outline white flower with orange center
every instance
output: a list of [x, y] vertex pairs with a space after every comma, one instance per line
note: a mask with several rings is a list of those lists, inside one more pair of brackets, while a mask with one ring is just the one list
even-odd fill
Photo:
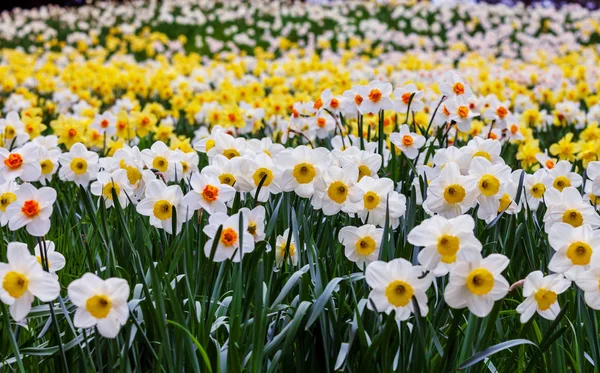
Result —
[[323, 104], [322, 108], [327, 110], [334, 114], [338, 114], [341, 109], [341, 104], [342, 98], [333, 95], [330, 89], [325, 89], [321, 94], [320, 99]]
[[12, 242], [8, 244], [6, 256], [9, 262], [5, 263], [0, 263], [0, 300], [9, 306], [9, 311], [14, 320], [21, 321], [29, 314], [35, 297], [44, 302], [50, 302], [54, 300], [59, 296], [60, 290], [60, 286], [57, 279], [49, 273], [43, 270], [42, 266], [30, 252], [26, 244], [18, 242]]
[[408, 125], [402, 125], [398, 132], [391, 133], [389, 137], [392, 144], [393, 144], [409, 159], [414, 159], [418, 156], [420, 148], [425, 144], [425, 138], [422, 136], [412, 132], [411, 133]]
[[[181, 232], [182, 224], [190, 219], [193, 213], [186, 205], [182, 203], [183, 197], [183, 193], [179, 185], [174, 185], [168, 186], [161, 180], [155, 179], [147, 183], [145, 191], [145, 198], [137, 204], [136, 209], [139, 213], [150, 218], [150, 223], [153, 227], [164, 229], [167, 233], [176, 234]], [[176, 217], [176, 232], [173, 232], [173, 218]]]
[[477, 194], [476, 190], [477, 186], [477, 180], [469, 176], [465, 176], [461, 175], [458, 164], [450, 161], [441, 171], [438, 177], [431, 181], [427, 190], [427, 197], [423, 204], [424, 209], [431, 214], [437, 213], [447, 218], [455, 217], [463, 214], [475, 205]]
[[[223, 213], [218, 212], [213, 214], [209, 217], [208, 224], [202, 230], [209, 238], [205, 244], [204, 249], [205, 256], [217, 262], [221, 262], [228, 259], [238, 263], [244, 255], [253, 251], [255, 246], [254, 242], [254, 238], [248, 230], [248, 221], [244, 215], [236, 214], [229, 216]], [[223, 228], [218, 236], [219, 227]], [[241, 217], [241, 225], [240, 222], [240, 215]]]
[[437, 277], [446, 275], [456, 262], [457, 255], [460, 250], [467, 249], [473, 249], [481, 252], [482, 246], [476, 237], [473, 232], [475, 225], [473, 218], [469, 215], [462, 215], [455, 218], [447, 219], [439, 215], [435, 215], [429, 219], [424, 220], [421, 224], [413, 228], [408, 235], [407, 239], [409, 243], [423, 249], [419, 252], [418, 259], [419, 263], [429, 270]]
[[68, 294], [71, 301], [77, 308], [73, 321], [75, 327], [87, 329], [95, 326], [100, 334], [106, 338], [116, 338], [121, 328], [126, 322], [129, 317], [129, 313], [128, 300], [130, 292], [130, 288], [126, 280], [119, 278], [111, 278], [104, 280], [91, 273], [86, 273], [80, 278], [70, 283], [68, 287]]
[[509, 288], [509, 284], [500, 273], [506, 269], [509, 264], [509, 259], [505, 256], [501, 254], [490, 254], [484, 259], [479, 251], [471, 249], [465, 249], [458, 252], [456, 263], [450, 271], [449, 281], [444, 292], [444, 298], [447, 304], [451, 307], [457, 309], [468, 307], [469, 310], [478, 317], [485, 317], [491, 312], [495, 301], [502, 299], [508, 292]]
[[9, 221], [8, 224], [10, 230], [16, 230], [25, 226], [28, 233], [33, 236], [40, 237], [48, 233], [51, 225], [50, 218], [53, 211], [52, 205], [56, 200], [57, 195], [55, 189], [48, 187], [37, 189], [29, 183], [25, 183], [18, 188], [15, 193], [17, 199], [7, 207], [6, 212]]
[[475, 112], [471, 110], [469, 104], [464, 99], [458, 98], [452, 98], [444, 101], [445, 110], [447, 110], [449, 114], [448, 119], [455, 122], [457, 127], [459, 131], [464, 132], [468, 132], [471, 128], [471, 123], [473, 118], [479, 116], [479, 113]]
[[395, 89], [393, 93], [394, 101], [394, 110], [398, 113], [406, 113], [410, 109], [411, 112], [418, 112], [424, 109], [424, 103], [422, 102], [423, 96], [423, 91], [417, 90], [417, 87], [413, 83]]
[[522, 303], [517, 306], [516, 311], [521, 315], [520, 318], [521, 323], [526, 323], [536, 312], [545, 319], [554, 320], [560, 312], [560, 306], [558, 302], [558, 295], [566, 291], [571, 286], [571, 281], [565, 279], [562, 274], [552, 274], [544, 277], [541, 271], [533, 271], [525, 278], [523, 288], [523, 296], [527, 298]]
[[488, 105], [487, 109], [483, 113], [484, 118], [489, 120], [494, 121], [494, 127], [498, 128], [503, 129], [507, 128], [507, 120], [511, 114], [509, 110], [510, 102], [508, 101], [500, 101], [497, 97], [492, 95], [488, 101]]
[[97, 173], [97, 180], [93, 182], [90, 188], [92, 194], [104, 199], [105, 207], [110, 208], [114, 206], [113, 191], [114, 191], [121, 207], [125, 208], [129, 203], [130, 198], [133, 198], [133, 191], [130, 185], [127, 172], [125, 169], [118, 169], [111, 172], [104, 171]]
[[200, 209], [204, 209], [209, 215], [217, 212], [226, 213], [227, 209], [226, 203], [234, 199], [236, 192], [234, 188], [226, 184], [221, 183], [218, 177], [209, 173], [194, 173], [190, 180], [190, 184], [191, 190], [183, 197], [183, 204], [189, 208], [190, 212]]
[[405, 321], [410, 317], [411, 313], [415, 313], [414, 302], [418, 304], [419, 312], [420, 316], [426, 316], [429, 310], [427, 303], [428, 301], [426, 293], [432, 282], [433, 276], [427, 273], [425, 269], [421, 266], [413, 266], [408, 260], [401, 258], [397, 258], [388, 262], [376, 261], [368, 265], [366, 269], [365, 276], [367, 283], [372, 289], [369, 295], [369, 301], [366, 306], [373, 311], [390, 314], [394, 311], [396, 320]]
[[328, 112], [324, 110], [320, 110], [312, 119], [312, 125], [314, 129], [317, 138], [322, 139], [329, 137], [330, 132], [334, 130], [336, 126], [335, 120]]
[[102, 114], [96, 114], [91, 125], [90, 124], [90, 129], [97, 131], [100, 135], [104, 136], [104, 135], [108, 138], [116, 134], [117, 130], [116, 125], [117, 121], [117, 117], [112, 113], [107, 111]]
[[322, 175], [317, 181], [315, 185], [316, 192], [310, 201], [315, 209], [322, 209], [324, 214], [328, 216], [336, 214], [340, 211], [348, 213], [355, 213], [360, 209], [356, 204], [363, 196], [363, 192], [356, 184], [358, 177], [358, 168], [353, 164], [349, 164], [344, 167], [331, 166], [324, 171]]
[[542, 167], [548, 171], [552, 170], [556, 165], [557, 164], [557, 160], [548, 156], [547, 151], [547, 149], [545, 153], [539, 153], [535, 156], [537, 160], [542, 166]]
[[447, 72], [442, 78], [439, 84], [439, 88], [442, 93], [447, 97], [459, 97], [467, 101], [474, 95], [471, 89], [461, 77], [457, 74], [453, 72]]
[[351, 89], [356, 93], [356, 100], [359, 111], [363, 114], [367, 114], [371, 113], [376, 114], [383, 110], [393, 110], [394, 104], [390, 97], [393, 89], [391, 84], [375, 80], [370, 82], [367, 86], [356, 86]]
[[348, 259], [356, 264], [360, 270], [364, 270], [370, 263], [377, 260], [379, 256], [379, 251], [383, 234], [383, 229], [370, 224], [359, 227], [347, 226], [342, 228], [338, 235], [338, 240], [344, 247], [345, 254]]
[[27, 143], [21, 148], [10, 151], [4, 148], [0, 148], [0, 179], [5, 180], [15, 180], [17, 177], [23, 181], [33, 182], [38, 180], [41, 174], [41, 168], [39, 162], [39, 151], [36, 145], [32, 143]]
[[71, 148], [69, 152], [63, 153], [59, 158], [60, 165], [59, 176], [63, 181], [72, 181], [79, 185], [86, 187], [90, 181], [95, 180], [99, 165], [98, 163], [99, 157], [97, 153], [90, 151], [81, 143], [75, 143]]
[[598, 249], [600, 246], [600, 231], [594, 230], [588, 225], [584, 225], [577, 227], [564, 223], [557, 223], [552, 226], [552, 230], [548, 233], [548, 239], [552, 248], [556, 251], [552, 257], [548, 265], [548, 269], [557, 273], [563, 273], [567, 279], [575, 281], [580, 273], [591, 268], [591, 262], [599, 260], [598, 255]]

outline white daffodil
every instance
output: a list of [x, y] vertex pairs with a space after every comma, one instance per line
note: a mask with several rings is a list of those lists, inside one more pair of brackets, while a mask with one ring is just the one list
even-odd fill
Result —
[[48, 187], [44, 187], [37, 189], [29, 183], [25, 183], [18, 188], [15, 192], [16, 200], [7, 207], [6, 212], [9, 221], [8, 223], [9, 229], [13, 231], [25, 226], [28, 233], [33, 236], [40, 237], [45, 235], [49, 232], [51, 224], [50, 220], [53, 210], [53, 205], [56, 200], [57, 195], [55, 189]]
[[64, 268], [66, 261], [64, 256], [55, 250], [55, 244], [51, 241], [43, 240], [34, 247], [35, 257], [40, 264], [44, 263], [43, 262], [42, 258], [45, 257], [48, 265], [48, 272], [52, 274], [57, 278], [56, 272]]
[[38, 180], [41, 174], [41, 168], [39, 162], [39, 149], [32, 143], [27, 143], [22, 148], [18, 148], [11, 151], [4, 148], [0, 148], [0, 180], [14, 180], [18, 178], [24, 181], [32, 182]]
[[548, 269], [557, 273], [563, 273], [565, 277], [572, 281], [576, 280], [579, 273], [589, 269], [592, 261], [592, 257], [598, 256], [598, 249], [600, 246], [600, 231], [591, 229], [593, 228], [586, 224], [576, 227], [566, 223], [561, 222], [553, 225], [548, 235], [548, 239], [552, 248], [556, 251], [552, 257], [548, 265]]
[[369, 176], [365, 176], [359, 181], [357, 185], [363, 192], [362, 201], [357, 202], [357, 215], [364, 223], [376, 225], [382, 227], [385, 225], [386, 218], [389, 218], [389, 224], [394, 230], [399, 226], [401, 217], [404, 216], [406, 209], [406, 198], [404, 195], [394, 191], [394, 184], [392, 180], [388, 178], [375, 179]]
[[[160, 228], [171, 234], [176, 234], [180, 232], [183, 223], [189, 220], [193, 214], [187, 206], [182, 203], [183, 197], [183, 193], [179, 185], [175, 185], [167, 186], [163, 181], [154, 179], [148, 183], [145, 190], [145, 198], [137, 204], [136, 209], [140, 214], [150, 217], [150, 224], [156, 228]], [[173, 232], [173, 211], [174, 207], [176, 211], [176, 232]]]
[[427, 190], [427, 197], [423, 204], [424, 209], [433, 213], [437, 213], [448, 218], [455, 217], [463, 214], [474, 206], [477, 195], [475, 191], [477, 187], [477, 181], [471, 177], [461, 175], [459, 167], [456, 163], [450, 162], [441, 170], [440, 175], [431, 182]]
[[266, 211], [264, 207], [260, 205], [251, 210], [247, 208], [241, 208], [240, 213], [244, 214], [245, 219], [248, 221], [248, 226], [247, 230], [253, 237], [255, 242], [258, 242], [264, 240], [266, 236], [265, 233], [265, 219]]
[[63, 154], [59, 157], [59, 161], [62, 166], [59, 171], [59, 177], [65, 181], [72, 181], [79, 185], [86, 187], [90, 181], [95, 180], [99, 165], [98, 163], [99, 157], [97, 153], [90, 151], [81, 143], [76, 143], [71, 147], [69, 152]]
[[526, 297], [525, 301], [518, 306], [515, 310], [521, 315], [520, 318], [521, 323], [526, 323], [536, 312], [545, 319], [554, 320], [560, 311], [560, 307], [557, 300], [557, 295], [566, 291], [571, 286], [571, 281], [565, 279], [562, 274], [553, 274], [544, 277], [542, 271], [533, 271], [525, 278], [523, 288], [523, 296]]
[[[217, 212], [209, 217], [208, 225], [204, 227], [203, 231], [209, 238], [204, 247], [205, 254], [209, 259], [211, 257], [214, 240], [218, 240], [214, 254], [213, 260], [216, 262], [221, 262], [228, 259], [238, 263], [244, 255], [254, 251], [254, 238], [248, 231], [248, 222], [242, 213], [242, 223], [240, 228], [240, 215], [236, 214], [229, 216], [226, 214]], [[220, 236], [216, 236], [221, 225], [222, 229]], [[243, 241], [240, 247], [241, 240]]]
[[227, 208], [226, 203], [232, 200], [235, 196], [235, 189], [227, 184], [222, 184], [218, 177], [212, 174], [206, 173], [194, 173], [190, 180], [191, 191], [187, 193], [183, 199], [183, 204], [190, 208], [190, 212], [200, 209], [204, 209], [208, 214], [212, 214], [216, 212], [227, 213]]
[[363, 191], [356, 184], [358, 177], [358, 168], [354, 165], [348, 165], [345, 167], [330, 166], [316, 182], [316, 195], [310, 200], [315, 209], [322, 209], [324, 214], [328, 216], [336, 214], [340, 211], [348, 213], [353, 213], [357, 211], [355, 204], [363, 197]]
[[133, 191], [130, 185], [127, 171], [123, 169], [118, 169], [111, 172], [102, 171], [97, 174], [97, 180], [93, 182], [90, 188], [91, 193], [104, 199], [105, 207], [110, 208], [114, 206], [113, 195], [112, 191], [114, 190], [120, 205], [124, 209], [129, 203], [129, 198], [133, 198]]
[[283, 191], [293, 191], [301, 197], [306, 198], [310, 198], [314, 193], [314, 188], [315, 182], [330, 165], [332, 160], [330, 151], [324, 148], [320, 148], [312, 149], [303, 145], [283, 151], [277, 156], [275, 164], [281, 171], [281, 187]]
[[362, 270], [372, 262], [377, 260], [379, 256], [379, 250], [383, 236], [383, 228], [376, 228], [374, 225], [368, 224], [360, 227], [348, 226], [342, 228], [338, 235], [338, 240], [344, 247], [345, 254], [348, 259], [353, 262]]
[[415, 133], [412, 133], [407, 125], [402, 125], [398, 132], [391, 133], [389, 137], [392, 144], [393, 144], [409, 159], [414, 159], [419, 155], [419, 150], [425, 143], [425, 138], [422, 136]]

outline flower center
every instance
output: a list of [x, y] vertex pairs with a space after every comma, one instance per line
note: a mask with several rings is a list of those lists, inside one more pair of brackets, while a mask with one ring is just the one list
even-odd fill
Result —
[[461, 185], [457, 184], [453, 184], [446, 187], [444, 193], [444, 198], [448, 204], [454, 204], [462, 202], [466, 195], [466, 191], [465, 190]]
[[545, 193], [546, 189], [545, 185], [542, 183], [537, 183], [533, 185], [531, 189], [531, 194], [537, 199], [543, 198], [542, 197], [544, 193]]
[[86, 304], [86, 310], [94, 317], [98, 319], [103, 319], [107, 317], [112, 307], [112, 303], [110, 299], [105, 295], [95, 295], [87, 299]]
[[500, 199], [500, 204], [498, 210], [498, 212], [502, 212], [506, 210], [512, 202], [512, 200], [509, 194], [508, 193], [504, 193], [504, 194]]
[[354, 100], [356, 105], [359, 106], [360, 106], [364, 99], [359, 95], [355, 95]]
[[316, 171], [313, 165], [305, 162], [296, 165], [293, 170], [293, 175], [296, 180], [299, 184], [306, 184], [312, 182], [316, 175]]
[[491, 272], [484, 268], [477, 268], [470, 272], [466, 280], [466, 286], [470, 292], [476, 295], [485, 295], [491, 291], [494, 285], [494, 278]]
[[142, 175], [138, 168], [133, 166], [127, 166], [126, 169], [127, 177], [129, 181], [130, 184], [135, 185], [142, 177]]
[[371, 175], [371, 171], [368, 166], [364, 165], [360, 165], [358, 169], [359, 169], [359, 174], [358, 181], [359, 181], [365, 176], [369, 176]]
[[226, 184], [230, 186], [233, 186], [236, 181], [236, 179], [232, 174], [228, 173], [224, 173], [220, 175], [219, 174], [219, 179], [222, 184]]
[[413, 295], [414, 291], [411, 285], [406, 282], [399, 280], [395, 280], [390, 283], [386, 288], [386, 296], [390, 304], [396, 307], [404, 307], [410, 302]]
[[319, 117], [316, 122], [319, 127], [323, 128], [326, 124], [327, 122], [325, 118], [321, 117]]
[[374, 88], [376, 89], [373, 89], [369, 92], [368, 97], [371, 102], [376, 103], [380, 101], [382, 97], [382, 92], [378, 89]]
[[554, 180], [553, 184], [554, 188], [562, 192], [563, 189], [571, 186], [571, 183], [569, 179], [565, 176], [559, 176]]
[[413, 95], [409, 92], [405, 92], [401, 97], [403, 103], [407, 105], [409, 104], [411, 95]]
[[339, 107], [339, 100], [335, 98], [332, 98], [329, 105], [331, 108], [336, 109]]
[[583, 215], [578, 210], [574, 209], [567, 209], [563, 214], [562, 221], [565, 223], [569, 224], [574, 227], [578, 227], [582, 225], [583, 223]]
[[480, 178], [479, 185], [479, 189], [483, 195], [488, 196], [492, 196], [498, 193], [500, 186], [500, 181], [494, 175], [490, 174], [485, 174]]
[[172, 217], [172, 205], [169, 201], [165, 200], [160, 200], [156, 202], [155, 203], [153, 209], [153, 213], [155, 217], [161, 220], [166, 220]]
[[291, 242], [288, 250], [288, 246], [284, 243], [281, 247], [280, 252], [281, 257], [284, 258], [285, 258], [286, 252], [289, 252], [289, 257], [293, 257], [295, 254], [295, 245], [292, 243]]
[[335, 181], [329, 186], [328, 191], [328, 195], [330, 199], [339, 204], [345, 203], [348, 193], [348, 189], [347, 185], [340, 181]]
[[[496, 113], [499, 118], [502, 119], [508, 114], [508, 110], [503, 106], [501, 106], [497, 108]], [[514, 131], [513, 133], [515, 133]]]
[[457, 112], [458, 114], [461, 118], [465, 119], [468, 117], [469, 113], [469, 108], [466, 106], [459, 106]]
[[11, 192], [6, 192], [1, 195], [0, 196], [0, 211], [5, 212], [8, 206], [17, 199], [16, 194]]
[[271, 170], [267, 168], [261, 167], [254, 172], [253, 179], [256, 186], [258, 186], [264, 178], [263, 186], [265, 187], [270, 185], [272, 182], [274, 177], [272, 172]]
[[104, 197], [112, 200], [113, 197], [112, 192], [114, 190], [116, 195], [118, 196], [119, 195], [121, 190], [120, 186], [116, 183], [112, 182], [105, 184], [103, 188], [103, 192], [102, 192]]
[[379, 195], [372, 191], [368, 191], [370, 192], [365, 193], [363, 197], [364, 207], [369, 210], [373, 210], [374, 209], [379, 205], [380, 199]]
[[10, 140], [14, 138], [16, 134], [16, 130], [12, 125], [11, 127], [10, 125], [6, 127], [5, 130], [4, 134], [6, 139]]
[[13, 170], [20, 168], [23, 163], [23, 160], [21, 155], [16, 153], [11, 153], [4, 161], [5, 166]]
[[15, 298], [19, 298], [27, 291], [29, 282], [27, 277], [23, 274], [15, 271], [9, 271], [5, 276], [2, 285], [4, 289], [11, 297]]
[[313, 107], [313, 108], [317, 110], [321, 108], [323, 105], [323, 103], [321, 99], [319, 98], [314, 102]]
[[234, 229], [230, 228], [227, 228], [222, 231], [221, 238], [221, 243], [225, 246], [229, 247], [237, 243], [238, 238], [238, 234], [237, 233]]
[[232, 148], [224, 150], [223, 155], [229, 159], [240, 156], [240, 154], [238, 150], [234, 148]]
[[100, 123], [100, 126], [103, 128], [108, 128], [110, 123], [109, 122], [107, 119], [103, 119]]
[[373, 238], [369, 236], [365, 236], [357, 241], [356, 246], [356, 251], [361, 255], [366, 256], [370, 254], [375, 251], [376, 247], [376, 243], [374, 239]]
[[516, 125], [514, 124], [510, 126], [510, 130], [512, 134], [517, 134], [517, 133], [519, 129], [520, 128]]
[[446, 263], [450, 262], [450, 263], [454, 262], [457, 253], [460, 247], [460, 237], [444, 234], [438, 238], [437, 250], [440, 255], [444, 258]]
[[465, 88], [463, 84], [459, 82], [458, 82], [454, 84], [453, 89], [453, 90], [456, 95], [461, 95], [465, 93]]
[[550, 169], [554, 168], [555, 164], [556, 163], [552, 160], [550, 159], [548, 160], [547, 160], [545, 164], [548, 169]]
[[409, 135], [404, 135], [402, 139], [402, 141], [403, 145], [407, 147], [412, 146], [414, 141], [412, 137]]
[[210, 201], [214, 201], [218, 198], [219, 192], [218, 188], [214, 186], [210, 185], [206, 185], [202, 192], [202, 195], [204, 199]]
[[553, 291], [542, 288], [535, 292], [534, 297], [537, 303], [540, 310], [544, 311], [549, 309], [551, 305], [555, 303], [557, 299], [557, 294]]
[[40, 162], [41, 172], [43, 175], [47, 175], [51, 173], [53, 171], [54, 167], [54, 165], [52, 161], [48, 159], [47, 159]]
[[154, 158], [152, 165], [153, 168], [158, 170], [161, 172], [166, 172], [168, 168], [168, 163], [167, 159], [161, 156], [158, 156]]
[[473, 158], [477, 156], [482, 157], [488, 160], [489, 161], [491, 161], [491, 156], [488, 152], [482, 151], [478, 151], [473, 154]]
[[587, 243], [579, 241], [575, 241], [568, 247], [566, 255], [571, 261], [573, 265], [589, 265], [593, 250]]
[[78, 175], [84, 174], [87, 170], [88, 165], [86, 160], [82, 158], [75, 158], [70, 162], [70, 167], [73, 172]]
[[74, 128], [70, 128], [67, 132], [68, 136], [72, 138], [78, 135], [76, 134], [78, 133], [76, 129]]
[[30, 218], [33, 218], [39, 214], [40, 210], [40, 208], [38, 202], [34, 200], [28, 200], [24, 202], [21, 210], [24, 215]]
[[255, 235], [256, 233], [257, 226], [255, 222], [254, 221], [250, 221], [252, 222], [249, 222], [247, 230], [249, 234]]

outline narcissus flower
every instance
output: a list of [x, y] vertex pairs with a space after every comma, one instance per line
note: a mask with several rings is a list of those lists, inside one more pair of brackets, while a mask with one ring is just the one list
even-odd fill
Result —
[[550, 234], [552, 226], [556, 223], [561, 222], [569, 224], [574, 227], [579, 227], [585, 224], [589, 225], [595, 228], [600, 226], [600, 218], [593, 208], [588, 202], [584, 201], [578, 190], [573, 187], [568, 187], [563, 189], [562, 193], [555, 188], [551, 188], [545, 192], [544, 198], [547, 208], [543, 220], [545, 224], [545, 231]]
[[577, 227], [561, 222], [553, 225], [548, 235], [548, 239], [551, 246], [556, 252], [552, 257], [547, 268], [554, 272], [562, 273], [570, 280], [575, 281], [579, 273], [589, 269], [593, 259], [598, 260], [598, 249], [600, 246], [600, 231], [592, 229], [589, 225], [585, 224]]
[[38, 180], [41, 174], [41, 168], [39, 162], [39, 152], [37, 147], [32, 143], [27, 143], [22, 148], [18, 148], [12, 151], [12, 152], [4, 148], [0, 148], [0, 180], [14, 180], [18, 178], [24, 181], [28, 181], [32, 182]]
[[298, 147], [281, 152], [276, 159], [276, 165], [281, 171], [281, 187], [283, 191], [295, 191], [300, 197], [309, 198], [314, 194], [314, 188], [315, 182], [321, 175], [331, 164], [331, 155], [330, 151], [324, 148], [320, 148], [312, 149], [303, 145], [298, 146]]
[[360, 227], [348, 226], [342, 228], [338, 235], [338, 240], [343, 244], [346, 257], [357, 265], [359, 269], [364, 270], [364, 268], [372, 262], [377, 260], [379, 256], [379, 251], [383, 234], [383, 228], [376, 228], [374, 225], [368, 224]]
[[455, 217], [461, 215], [470, 209], [474, 205], [477, 195], [474, 190], [477, 188], [477, 181], [471, 177], [461, 175], [459, 167], [456, 163], [450, 162], [442, 169], [439, 176], [432, 181], [427, 190], [427, 197], [422, 206], [428, 211], [439, 214], [447, 218]]
[[457, 309], [467, 307], [474, 314], [479, 317], [485, 317], [491, 312], [495, 301], [502, 299], [507, 293], [509, 289], [509, 284], [501, 274], [509, 263], [509, 259], [505, 256], [501, 254], [491, 254], [483, 259], [481, 253], [475, 250], [461, 250], [457, 255], [457, 261], [454, 267], [450, 271], [449, 281], [444, 293], [444, 299], [449, 306]]
[[560, 307], [556, 296], [566, 291], [571, 286], [571, 281], [565, 279], [562, 274], [554, 274], [546, 276], [540, 271], [533, 271], [525, 279], [523, 289], [523, 296], [526, 297], [525, 301], [518, 306], [515, 310], [521, 315], [520, 318], [521, 323], [526, 323], [536, 312], [545, 319], [554, 320], [560, 311]]
[[580, 289], [584, 291], [584, 297], [587, 305], [592, 308], [596, 310], [600, 310], [600, 263], [595, 259], [591, 266], [588, 270], [580, 272], [575, 280], [576, 284]]
[[[243, 256], [253, 251], [255, 246], [254, 243], [254, 238], [248, 231], [248, 222], [242, 213], [242, 223], [240, 228], [240, 214], [229, 215], [218, 212], [213, 214], [209, 218], [208, 224], [204, 227], [203, 231], [209, 238], [204, 247], [205, 255], [211, 259], [212, 248], [215, 247], [213, 261], [220, 262], [229, 259], [235, 262], [239, 262]], [[221, 225], [222, 229], [220, 236], [216, 236]], [[215, 240], [218, 240], [215, 246]]]
[[390, 140], [395, 146], [399, 148], [404, 155], [409, 159], [414, 159], [419, 155], [419, 150], [425, 143], [425, 139], [423, 136], [412, 133], [407, 125], [402, 125], [399, 130], [399, 132], [395, 132], [390, 134]]
[[86, 273], [79, 279], [72, 282], [68, 287], [68, 294], [71, 301], [77, 308], [73, 321], [75, 326], [79, 328], [91, 328], [96, 326], [100, 335], [106, 338], [116, 338], [121, 328], [126, 322], [129, 316], [129, 309], [127, 300], [129, 296], [130, 290], [129, 286], [126, 280], [119, 278], [111, 278], [103, 280], [94, 274], [90, 273]]
[[212, 214], [216, 212], [227, 213], [226, 203], [232, 200], [235, 196], [235, 189], [227, 184], [222, 184], [218, 177], [212, 174], [206, 173], [194, 173], [190, 180], [190, 185], [192, 189], [187, 193], [183, 199], [183, 203], [192, 211], [200, 209], [204, 209], [208, 214]]
[[60, 286], [57, 279], [49, 273], [45, 272], [35, 256], [31, 255], [26, 244], [18, 242], [10, 242], [7, 248], [7, 255], [8, 263], [0, 263], [0, 300], [9, 306], [9, 310], [12, 317], [17, 321], [23, 320], [29, 313], [35, 296], [43, 302], [50, 302], [54, 300], [59, 296]]
[[407, 240], [413, 245], [424, 248], [419, 252], [418, 259], [419, 263], [424, 266], [427, 270], [434, 271], [434, 276], [443, 276], [447, 274], [450, 268], [455, 264], [458, 252], [463, 249], [473, 249], [477, 251], [481, 251], [482, 247], [481, 243], [475, 236], [473, 231], [475, 226], [473, 218], [469, 215], [462, 215], [451, 219], [447, 219], [439, 215], [435, 215], [429, 219], [424, 220], [421, 224], [413, 228], [408, 235]]
[[523, 182], [526, 200], [527, 200], [527, 204], [530, 210], [535, 211], [538, 209], [540, 202], [542, 202], [544, 194], [552, 185], [552, 178], [548, 174], [546, 170], [542, 168], [538, 170], [533, 174], [526, 174]]
[[5, 227], [8, 222], [9, 215], [7, 213], [7, 207], [17, 200], [16, 191], [19, 186], [15, 181], [8, 181], [0, 184], [0, 225]]
[[86, 187], [90, 181], [95, 180], [99, 167], [98, 163], [99, 157], [97, 153], [90, 151], [81, 143], [75, 143], [70, 149], [69, 153], [64, 153], [59, 157], [59, 161], [62, 167], [59, 171], [59, 177], [63, 180], [68, 181], [72, 181], [79, 185]]
[[413, 296], [417, 303], [419, 308], [419, 313], [422, 317], [428, 314], [427, 296], [426, 292], [432, 283], [433, 275], [427, 274], [424, 268], [420, 266], [414, 266], [408, 261], [402, 258], [398, 258], [387, 263], [379, 261], [373, 262], [367, 267], [365, 275], [367, 283], [372, 289], [369, 295], [369, 301], [366, 306], [372, 310], [389, 314], [395, 310], [395, 319], [402, 321], [407, 320], [415, 310], [413, 302]]
[[[168, 186], [161, 181], [156, 179], [149, 182], [146, 187], [145, 194], [145, 198], [136, 206], [136, 210], [142, 215], [150, 217], [150, 224], [156, 228], [160, 228], [171, 234], [176, 234], [180, 232], [183, 223], [189, 220], [193, 214], [187, 206], [182, 203], [183, 197], [183, 193], [179, 185], [174, 185]], [[176, 215], [176, 232], [173, 232], [173, 223], [172, 219]], [[174, 216], [174, 208], [177, 212]]]
[[282, 235], [277, 236], [276, 243], [275, 251], [276, 261], [276, 266], [280, 268], [283, 264], [287, 259], [291, 265], [297, 265], [299, 259], [300, 251], [299, 251], [294, 237], [291, 233], [289, 229], [286, 229]]
[[360, 112], [364, 114], [372, 113], [376, 114], [383, 110], [392, 110], [394, 105], [390, 97], [393, 88], [391, 84], [378, 81], [372, 81], [366, 86], [357, 86], [352, 89], [361, 99], [355, 98], [355, 101], [361, 101], [357, 104]]
[[106, 208], [110, 208], [114, 206], [113, 195], [112, 191], [114, 190], [120, 205], [124, 209], [129, 203], [129, 199], [133, 197], [133, 191], [130, 185], [127, 172], [125, 169], [118, 169], [111, 172], [102, 171], [97, 174], [97, 180], [93, 182], [90, 189], [91, 193], [104, 199]]
[[25, 183], [15, 192], [16, 200], [7, 207], [6, 212], [9, 221], [8, 225], [10, 230], [17, 230], [24, 226], [29, 234], [33, 236], [40, 237], [48, 233], [51, 225], [50, 220], [53, 210], [52, 206], [56, 199], [57, 195], [55, 189], [48, 187], [37, 189], [29, 183]]
[[572, 187], [577, 188], [582, 184], [582, 177], [578, 174], [571, 171], [572, 166], [570, 162], [562, 160], [558, 162], [552, 169], [547, 172], [552, 179], [552, 186], [559, 191], [564, 191], [562, 190], [568, 187]]
[[315, 209], [322, 209], [324, 214], [328, 216], [336, 214], [340, 211], [351, 213], [357, 211], [356, 203], [360, 201], [364, 193], [356, 184], [358, 177], [358, 168], [354, 165], [348, 165], [344, 167], [330, 166], [317, 181], [316, 186], [317, 194], [310, 200]]
[[255, 242], [259, 242], [265, 239], [265, 219], [266, 211], [264, 207], [260, 205], [251, 210], [247, 208], [241, 208], [240, 213], [244, 214], [245, 218], [248, 222], [247, 230], [253, 237]]
[[48, 272], [52, 274], [57, 278], [56, 272], [64, 268], [66, 261], [64, 256], [60, 253], [55, 250], [55, 246], [54, 242], [46, 240], [41, 240], [34, 248], [35, 257], [40, 264], [44, 263], [43, 262], [42, 258], [45, 257], [48, 265]]
[[478, 218], [484, 220], [496, 216], [500, 207], [500, 198], [505, 194], [505, 187], [510, 176], [511, 171], [510, 167], [499, 163], [494, 165], [484, 157], [474, 157], [469, 170], [469, 175], [477, 181], [477, 187], [474, 192], [477, 193], [477, 201], [479, 205], [477, 212]]

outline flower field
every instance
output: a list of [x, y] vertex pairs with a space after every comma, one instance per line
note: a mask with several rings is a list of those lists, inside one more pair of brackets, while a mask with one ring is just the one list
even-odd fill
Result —
[[434, 5], [424, 2], [382, 4], [347, 1], [327, 5], [199, 0], [168, 0], [122, 3], [101, 2], [76, 8], [49, 7], [0, 13], [0, 372], [280, 372], [285, 371], [346, 372], [595, 372], [600, 365], [600, 12], [569, 5], [560, 9], [501, 5]]

